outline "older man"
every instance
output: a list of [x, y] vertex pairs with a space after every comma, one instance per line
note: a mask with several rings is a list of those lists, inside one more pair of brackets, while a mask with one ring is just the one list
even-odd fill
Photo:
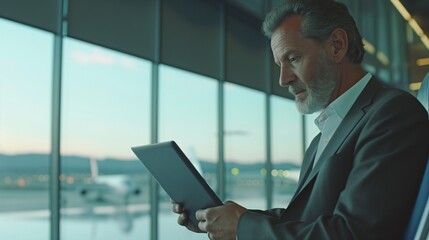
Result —
[[311, 143], [304, 157], [298, 188], [288, 207], [264, 211], [247, 209], [234, 202], [226, 202], [223, 206], [199, 210], [195, 216], [200, 222], [198, 226], [190, 225], [187, 217], [180, 205], [173, 203], [173, 211], [180, 214], [178, 223], [198, 232], [207, 232], [210, 239], [237, 239], [241, 240], [286, 239], [402, 239], [419, 187], [429, 152], [429, 123], [426, 111], [414, 97], [403, 91], [384, 88], [370, 73], [366, 73], [360, 65], [364, 54], [362, 39], [356, 26], [345, 5], [331, 0], [288, 0], [269, 13], [264, 22], [264, 32], [270, 38], [274, 59], [281, 71], [279, 83], [294, 95], [298, 110], [305, 114], [322, 111], [315, 122], [321, 132]]

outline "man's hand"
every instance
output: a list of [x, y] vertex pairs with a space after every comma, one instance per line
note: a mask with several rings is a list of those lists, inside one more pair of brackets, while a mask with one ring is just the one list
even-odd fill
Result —
[[207, 232], [210, 239], [215, 240], [235, 240], [237, 233], [237, 224], [240, 217], [247, 209], [241, 206], [236, 203], [231, 201], [227, 201], [223, 206], [214, 207], [203, 210], [198, 210], [196, 213], [196, 218], [199, 222], [198, 226], [201, 231]]
[[179, 203], [172, 202], [172, 211], [175, 213], [179, 214], [178, 220], [177, 221], [179, 225], [185, 226], [188, 230], [199, 233], [203, 233], [204, 231], [201, 230], [190, 221], [189, 218], [186, 213], [185, 213], [183, 208], [182, 205], [178, 204]]

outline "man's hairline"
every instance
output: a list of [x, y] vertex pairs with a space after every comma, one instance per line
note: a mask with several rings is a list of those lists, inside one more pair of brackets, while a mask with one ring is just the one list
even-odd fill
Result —
[[[289, 18], [295, 16], [300, 18], [299, 30], [305, 38], [315, 41], [319, 43], [323, 43], [327, 41], [330, 38], [328, 37], [325, 39], [321, 39], [314, 37], [309, 36], [309, 35], [305, 30], [304, 32], [305, 16], [302, 14], [292, 13], [292, 14], [285, 16], [284, 16], [282, 20], [280, 20], [278, 24], [273, 28], [268, 37], [266, 33], [265, 35], [270, 39], [271, 42], [272, 37], [277, 30], [282, 27], [283, 23]], [[347, 37], [349, 37], [347, 32], [344, 28], [340, 27], [336, 27], [329, 33], [329, 37], [335, 29], [340, 29], [344, 30], [347, 34]]]

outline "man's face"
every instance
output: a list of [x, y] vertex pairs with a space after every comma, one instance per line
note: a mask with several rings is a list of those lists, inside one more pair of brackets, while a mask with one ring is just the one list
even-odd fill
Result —
[[271, 38], [271, 45], [275, 61], [280, 67], [280, 78], [279, 82], [281, 86], [288, 86], [290, 91], [295, 97], [296, 104], [299, 111], [304, 114], [309, 114], [321, 110], [327, 106], [331, 98], [337, 83], [335, 65], [327, 54], [327, 47], [322, 43], [317, 42], [311, 39], [304, 37], [301, 31], [301, 18], [297, 16], [291, 16], [285, 20], [273, 34]]

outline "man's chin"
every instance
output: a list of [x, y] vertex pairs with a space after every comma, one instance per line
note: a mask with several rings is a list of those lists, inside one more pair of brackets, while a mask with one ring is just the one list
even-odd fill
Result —
[[319, 111], [323, 109], [323, 107], [320, 107], [310, 106], [307, 101], [298, 101], [296, 98], [295, 101], [298, 111], [302, 114], [311, 114]]
[[311, 114], [310, 112], [310, 108], [309, 110], [308, 105], [302, 102], [300, 102], [296, 100], [296, 102], [295, 100], [296, 106], [298, 110], [301, 114]]

